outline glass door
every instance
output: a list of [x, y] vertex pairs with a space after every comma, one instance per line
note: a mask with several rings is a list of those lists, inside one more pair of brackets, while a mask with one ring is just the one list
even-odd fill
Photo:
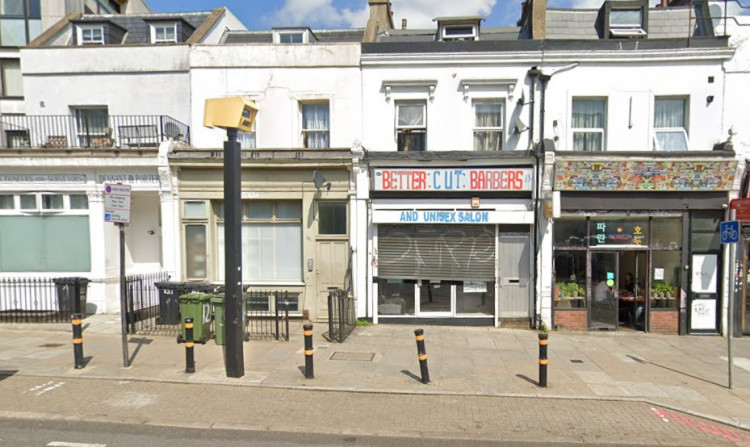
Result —
[[[646, 329], [647, 316], [646, 307], [648, 300], [648, 291], [646, 287], [648, 271], [647, 262], [647, 251], [621, 251], [618, 255], [617, 291], [616, 296], [618, 304], [618, 322], [620, 328], [628, 328], [642, 331]], [[665, 308], [667, 299], [662, 300]]]
[[590, 265], [592, 270], [590, 290], [591, 294], [588, 307], [590, 330], [615, 330], [618, 326], [618, 306], [616, 293], [618, 286], [619, 261], [617, 252], [592, 252]]
[[455, 315], [455, 295], [453, 282], [448, 281], [430, 280], [423, 280], [419, 282], [419, 289], [418, 316], [437, 317], [450, 317]]

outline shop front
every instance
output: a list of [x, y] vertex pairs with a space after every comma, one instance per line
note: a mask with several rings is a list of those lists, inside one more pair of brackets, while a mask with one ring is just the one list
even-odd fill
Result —
[[[256, 310], [275, 311], [271, 292], [287, 292], [291, 315], [317, 321], [327, 320], [329, 287], [351, 290], [351, 254], [349, 238], [352, 219], [349, 206], [351, 178], [351, 151], [331, 149], [305, 152], [302, 160], [297, 151], [279, 150], [259, 150], [244, 152], [241, 193], [242, 274], [243, 288], [269, 292], [267, 301], [255, 303]], [[221, 159], [213, 151], [192, 149], [173, 153], [170, 160], [179, 181], [179, 233], [181, 237], [181, 278], [187, 281], [206, 282], [221, 284], [225, 281], [223, 174]]]
[[722, 252], [718, 232], [735, 174], [735, 160], [716, 160], [599, 161], [566, 159], [556, 161], [555, 189], [560, 191], [561, 217], [554, 220], [553, 239], [554, 252], [553, 325], [560, 329], [589, 330], [625, 330], [667, 333], [717, 333], [720, 329], [723, 290], [722, 283]]
[[375, 322], [405, 322], [414, 319], [423, 319], [460, 324], [498, 325], [504, 321], [521, 320], [527, 325], [533, 308], [532, 249], [530, 236], [534, 215], [531, 198], [533, 183], [533, 168], [520, 166], [414, 168], [398, 167], [373, 167], [370, 172], [372, 180], [371, 201], [371, 292]]

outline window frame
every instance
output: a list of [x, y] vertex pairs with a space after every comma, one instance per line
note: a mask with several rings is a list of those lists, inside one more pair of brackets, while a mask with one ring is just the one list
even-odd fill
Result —
[[[105, 41], [105, 36], [104, 29], [103, 25], [78, 25], [77, 30], [78, 43], [82, 46], [85, 45], [104, 45]], [[100, 33], [100, 39], [95, 39], [95, 32]], [[86, 32], [88, 32], [91, 34], [87, 39]]]
[[[427, 101], [418, 99], [394, 100], [395, 116], [395, 121], [394, 125], [396, 142], [397, 146], [397, 151], [402, 152], [423, 152], [427, 150]], [[400, 120], [401, 106], [412, 106], [419, 105], [422, 107], [422, 120], [421, 125], [399, 125]], [[404, 149], [401, 140], [401, 135], [412, 135], [410, 134], [423, 135], [421, 139], [423, 147], [412, 150]]]
[[[607, 111], [608, 105], [608, 101], [606, 97], [602, 97], [594, 96], [590, 97], [580, 96], [573, 96], [571, 102], [570, 128], [571, 137], [570, 144], [571, 150], [575, 150], [575, 140], [576, 134], [601, 134], [601, 148], [587, 151], [585, 152], [602, 152], [606, 151], [607, 125], [608, 116]], [[573, 127], [575, 108], [576, 102], [582, 102], [585, 101], [593, 102], [594, 101], [601, 102], [603, 106], [603, 127]]]
[[[605, 11], [603, 36], [605, 39], [614, 38], [642, 38], [648, 36], [648, 3], [644, 0], [632, 0], [634, 1], [621, 0], [615, 1], [609, 0], [604, 3], [604, 11]], [[640, 23], [621, 23], [623, 24], [612, 23], [613, 14], [615, 17], [618, 12], [624, 12], [627, 11], [637, 11], [640, 16]]]
[[[192, 199], [185, 199], [180, 202], [180, 211], [182, 230], [181, 239], [183, 246], [182, 266], [185, 278], [189, 280], [207, 280], [210, 276], [210, 271], [211, 267], [210, 263], [209, 246], [210, 248], [209, 220], [210, 216], [213, 211], [213, 204], [210, 200]], [[202, 228], [204, 241], [203, 248], [203, 269], [205, 274], [203, 276], [190, 274], [196, 272], [195, 268], [191, 268], [190, 261], [188, 254], [189, 246], [193, 248], [195, 244], [188, 244], [188, 227]], [[187, 209], [188, 203], [196, 203], [198, 202], [203, 203], [204, 210], [204, 216], [188, 216]]]
[[[348, 202], [344, 200], [321, 200], [316, 203], [318, 211], [317, 215], [318, 219], [317, 226], [317, 235], [319, 238], [332, 239], [348, 239], [349, 231], [349, 211]], [[343, 207], [345, 218], [344, 229], [344, 233], [325, 233], [321, 231], [321, 205], [327, 206], [328, 205], [339, 205]]]
[[[0, 193], [0, 196], [7, 197], [11, 197], [12, 208], [0, 208], [0, 215], [37, 215], [62, 213], [72, 215], [89, 215], [89, 209], [88, 200], [85, 208], [73, 208], [71, 205], [71, 196], [75, 196], [82, 195], [88, 197], [84, 192], [61, 192], [39, 191], [25, 191], [23, 192], [6, 192]], [[52, 196], [62, 198], [61, 207], [55, 208], [44, 208], [44, 197], [49, 197]], [[34, 207], [22, 208], [22, 203], [21, 196], [28, 196], [34, 198]]]
[[[689, 112], [689, 98], [682, 96], [654, 96], [654, 114], [652, 124], [653, 122], [653, 145], [655, 151], [687, 151], [689, 148], [689, 136], [688, 132]], [[678, 100], [682, 102], [682, 127], [657, 127], [656, 122], [656, 107], [658, 101], [674, 101]], [[675, 134], [673, 133], [681, 134], [684, 142], [684, 148], [673, 149], [669, 148], [663, 148], [658, 138], [659, 134]]]
[[[503, 150], [505, 134], [505, 100], [502, 98], [476, 98], [472, 100], [473, 122], [472, 130], [473, 142], [473, 151], [486, 151], [478, 149], [476, 137], [478, 133], [483, 133], [487, 134], [494, 133], [499, 133], [499, 146], [495, 149], [485, 150], [489, 152], [499, 151]], [[500, 107], [500, 121], [499, 126], [477, 126], [477, 106], [482, 104], [498, 104]]]
[[[178, 34], [177, 23], [173, 22], [157, 22], [155, 23], [151, 23], [150, 26], [151, 42], [155, 44], [164, 43], [178, 43]], [[165, 35], [167, 35], [167, 31], [171, 29], [173, 33], [173, 38], [159, 38], [157, 33], [161, 30], [165, 31]]]
[[[309, 101], [299, 101], [300, 132], [301, 142], [301, 147], [308, 149], [323, 149], [331, 147], [331, 137], [330, 133], [331, 125], [331, 110], [330, 101], [326, 100], [311, 100]], [[305, 111], [306, 107], [316, 107], [326, 105], [328, 111], [325, 126], [325, 128], [306, 128]], [[328, 143], [326, 146], [321, 147], [314, 145], [308, 145], [308, 137], [313, 135], [324, 135]]]
[[[12, 58], [0, 58], [0, 98], [19, 99], [24, 97], [21, 67], [20, 59]], [[10, 77], [6, 74], [10, 72], [9, 67], [12, 64], [17, 64], [17, 73], [13, 73], [18, 76], [17, 81], [20, 81], [20, 91], [18, 95], [11, 94], [7, 94], [8, 88], [8, 83], [7, 79]]]

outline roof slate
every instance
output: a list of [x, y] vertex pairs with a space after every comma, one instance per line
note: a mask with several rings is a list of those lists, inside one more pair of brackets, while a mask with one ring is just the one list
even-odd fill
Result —
[[212, 12], [201, 12], [197, 13], [192, 13], [176, 14], [172, 13], [166, 14], [130, 15], [84, 15], [73, 23], [79, 24], [108, 22], [112, 23], [126, 31], [122, 44], [139, 44], [151, 42], [150, 27], [150, 23], [164, 21], [164, 22], [177, 21], [181, 21], [186, 23], [194, 30], [198, 28], [209, 16]]

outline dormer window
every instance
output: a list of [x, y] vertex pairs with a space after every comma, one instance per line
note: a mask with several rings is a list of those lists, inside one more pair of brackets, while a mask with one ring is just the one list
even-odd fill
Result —
[[315, 37], [309, 28], [278, 28], [273, 30], [273, 42], [279, 44], [305, 44], [315, 42]]
[[605, 10], [605, 20], [606, 28], [604, 31], [605, 38], [632, 38], [645, 37], [647, 34], [647, 18], [648, 6], [645, 1], [609, 1], [604, 4]]
[[454, 18], [441, 18], [435, 19], [438, 23], [438, 40], [443, 41], [468, 40], [479, 40], [479, 25], [482, 19], [481, 17], [456, 17]]
[[151, 25], [151, 39], [152, 43], [172, 43], [177, 42], [177, 28], [175, 23], [155, 23]]
[[102, 26], [80, 26], [78, 29], [78, 40], [81, 45], [93, 45], [97, 44], [102, 45], [104, 44], [104, 32]]

